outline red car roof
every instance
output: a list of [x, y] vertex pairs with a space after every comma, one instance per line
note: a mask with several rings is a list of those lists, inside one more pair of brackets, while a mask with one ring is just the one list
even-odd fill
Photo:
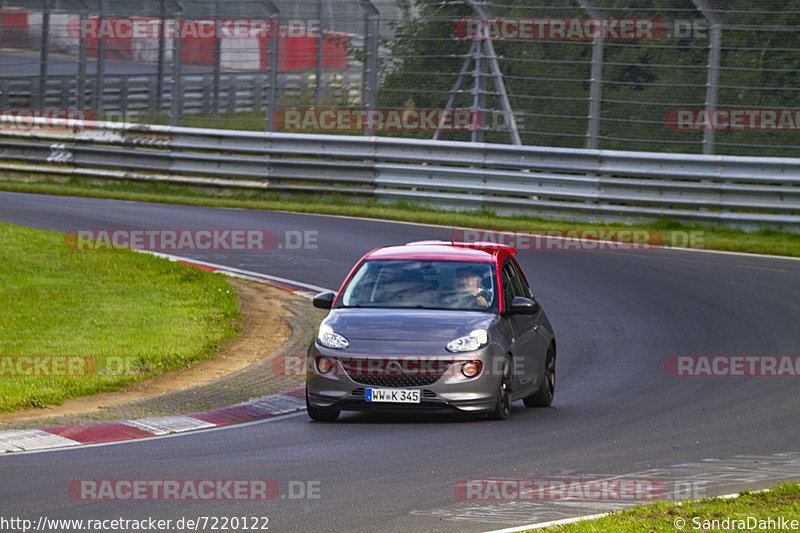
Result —
[[496, 243], [482, 242], [471, 243], [440, 241], [419, 241], [400, 246], [391, 246], [379, 248], [367, 254], [364, 258], [365, 260], [376, 259], [413, 259], [436, 260], [471, 261], [478, 262], [495, 262], [499, 256], [512, 255], [517, 253], [513, 247]]

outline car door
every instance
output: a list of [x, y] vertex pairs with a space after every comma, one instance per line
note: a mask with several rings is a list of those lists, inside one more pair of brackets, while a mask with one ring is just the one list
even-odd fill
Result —
[[[531, 392], [540, 385], [536, 380], [541, 375], [547, 346], [547, 341], [540, 330], [540, 324], [541, 308], [535, 315], [507, 314], [514, 336], [514, 341], [512, 345], [512, 352], [514, 360], [514, 393]], [[515, 295], [533, 299], [533, 295], [523, 273], [519, 266], [513, 258], [508, 258], [503, 264], [502, 273], [504, 309], [508, 310]]]

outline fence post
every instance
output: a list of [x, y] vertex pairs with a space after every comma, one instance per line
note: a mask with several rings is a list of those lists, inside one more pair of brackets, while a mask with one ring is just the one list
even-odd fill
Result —
[[[593, 38], [592, 51], [592, 62], [591, 71], [589, 112], [588, 119], [586, 148], [591, 149], [597, 149], [599, 145], [599, 124], [601, 113], [601, 101], [602, 85], [604, 48], [602, 35], [599, 31]], [[588, 0], [577, 0], [583, 9], [593, 18], [598, 19], [602, 18], [601, 14], [592, 6]]]
[[[362, 84], [362, 100], [367, 111], [374, 111], [377, 107], [378, 74], [379, 34], [379, 12], [370, 0], [359, 0], [365, 15], [365, 28], [364, 39], [365, 57]], [[372, 118], [368, 118], [365, 130], [365, 135], [373, 135]]]
[[49, 49], [49, 34], [50, 20], [51, 0], [45, 0], [44, 5], [44, 9], [42, 19], [42, 31], [40, 57], [40, 68], [38, 90], [36, 101], [37, 107], [42, 108], [46, 105], [46, 88], [48, 71]]
[[3, 44], [2, 39], [3, 13], [2, 15], [5, 0], [0, 0], [0, 57], [2, 54], [2, 48]]
[[316, 57], [316, 77], [315, 100], [315, 104], [319, 106], [322, 94], [322, 65], [324, 57], [323, 49], [324, 45], [324, 36], [323, 9], [322, 0], [317, 0], [319, 26], [318, 31]]
[[175, 16], [177, 27], [175, 31], [173, 47], [172, 80], [170, 123], [171, 126], [178, 126], [182, 112], [181, 65], [182, 45], [181, 36], [182, 30], [181, 26], [182, 22], [181, 17], [183, 13], [183, 6], [179, 2], [176, 9], [173, 13]]
[[221, 108], [220, 96], [221, 68], [221, 41], [220, 37], [222, 32], [221, 9], [220, 0], [214, 0], [214, 14], [215, 24], [214, 47], [213, 87], [213, 112], [214, 116], [218, 116]]
[[[712, 9], [709, 5], [706, 0], [691, 0], [694, 4], [707, 20], [710, 24], [709, 47], [708, 74], [706, 88], [706, 98], [705, 107], [707, 114], [716, 108], [718, 100], [718, 88], [720, 61], [720, 55], [722, 31], [722, 22], [720, 18]], [[715, 132], [713, 128], [708, 128], [704, 130], [703, 143], [703, 154], [714, 154]]]
[[[86, 87], [86, 69], [88, 56], [87, 52], [88, 47], [87, 30], [88, 17], [89, 15], [88, 10], [85, 10], [80, 13], [80, 27], [78, 61], [78, 74], [76, 92], [76, 108], [82, 111], [85, 107]], [[82, 3], [86, 9], [85, 2]]]
[[[509, 134], [513, 144], [518, 145], [522, 145], [515, 118], [510, 104], [503, 77], [491, 39], [483, 39], [479, 48], [481, 50], [485, 49], [488, 65], [492, 72], [492, 76], [497, 93], [500, 98], [501, 105], [506, 123], [509, 127]], [[490, 14], [484, 5], [476, 3], [474, 0], [467, 0], [471, 7], [483, 18], [489, 18]]]
[[[485, 80], [484, 41], [480, 40], [477, 47], [474, 50], [473, 59], [474, 67], [472, 71], [472, 75], [474, 80], [472, 91], [473, 95], [472, 110], [482, 115], [485, 99]], [[472, 129], [471, 136], [471, 142], [483, 142], [483, 124]]]
[[[96, 112], [99, 120], [102, 118], [103, 108], [104, 76], [104, 66], [105, 42], [101, 33], [98, 36], [98, 50], [96, 64], [95, 102]], [[98, 24], [101, 28], [105, 15], [105, 0], [99, 0], [99, 16]]]
[[279, 11], [275, 4], [270, 0], [262, 0], [262, 4], [270, 12], [268, 26], [270, 33], [267, 70], [266, 105], [265, 131], [269, 132], [273, 130], [273, 116], [276, 110], [277, 88], [277, 80], [279, 53], [280, 28], [279, 23]]
[[158, 35], [158, 47], [157, 70], [155, 92], [155, 111], [156, 115], [160, 115], [162, 106], [163, 80], [165, 73], [166, 45], [166, 35], [167, 9], [166, 0], [160, 0], [160, 23]]

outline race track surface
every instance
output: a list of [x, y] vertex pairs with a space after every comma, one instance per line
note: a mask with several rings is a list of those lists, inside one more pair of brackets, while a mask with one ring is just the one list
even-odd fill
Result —
[[[453, 494], [454, 483], [462, 479], [509, 478], [565, 479], [616, 476], [660, 480], [669, 496], [707, 496], [769, 485], [778, 480], [800, 477], [800, 377], [744, 378], [673, 378], [664, 370], [664, 360], [673, 355], [800, 355], [800, 261], [664, 249], [647, 251], [520, 251], [518, 258], [556, 331], [558, 343], [557, 386], [553, 408], [529, 409], [515, 402], [511, 420], [500, 422], [448, 416], [406, 417], [345, 413], [336, 424], [312, 423], [303, 412], [274, 420], [147, 440], [35, 453], [6, 454], [0, 458], [0, 499], [3, 516], [63, 518], [173, 518], [200, 516], [268, 516], [270, 531], [479, 531], [565, 517], [618, 507], [628, 502], [462, 501]], [[356, 260], [372, 248], [423, 239], [449, 239], [452, 228], [275, 212], [164, 205], [0, 192], [0, 221], [62, 232], [82, 229], [269, 229], [281, 238], [285, 231], [315, 232], [317, 249], [172, 253], [206, 261], [337, 289]], [[75, 479], [254, 479], [276, 479], [284, 492], [290, 481], [303, 481], [319, 487], [319, 498], [265, 502], [87, 502], [70, 498], [66, 486]]]

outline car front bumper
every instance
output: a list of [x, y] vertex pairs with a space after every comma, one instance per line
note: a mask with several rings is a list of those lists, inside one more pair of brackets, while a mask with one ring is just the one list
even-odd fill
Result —
[[[432, 356], [417, 356], [431, 359], [438, 357], [456, 360], [435, 382], [416, 385], [388, 386], [383, 384], [377, 385], [357, 376], [351, 377], [339, 360], [355, 358], [363, 359], [396, 360], [403, 358], [396, 356], [372, 356], [353, 354], [344, 355], [339, 351], [322, 348], [315, 344], [309, 352], [306, 368], [306, 388], [308, 400], [313, 407], [329, 409], [364, 411], [422, 412], [466, 412], [471, 413], [490, 412], [495, 409], [501, 374], [494, 371], [498, 357], [502, 362], [503, 354], [497, 354], [491, 345], [473, 352]], [[385, 388], [420, 389], [421, 393], [420, 403], [366, 402], [366, 392], [368, 388]], [[481, 373], [473, 378], [465, 378], [459, 371], [461, 362], [480, 360], [483, 365]], [[316, 368], [315, 359], [321, 356], [328, 357], [337, 363], [330, 375], [322, 375]]]

